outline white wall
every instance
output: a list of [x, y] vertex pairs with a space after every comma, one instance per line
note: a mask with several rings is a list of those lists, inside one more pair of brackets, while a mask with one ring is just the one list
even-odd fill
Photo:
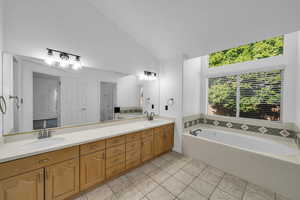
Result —
[[[175, 129], [174, 142], [174, 146], [173, 150], [178, 152], [182, 152], [181, 140], [183, 128], [182, 130], [182, 84], [183, 62], [183, 58], [174, 58], [176, 59], [169, 60], [162, 63], [160, 73], [160, 115], [163, 116], [175, 118]], [[165, 110], [165, 106], [169, 98], [174, 98], [174, 106], [169, 106], [169, 110]]]
[[46, 48], [53, 48], [81, 55], [83, 60], [84, 65], [99, 68], [120, 71], [126, 73], [135, 73], [146, 68], [159, 71], [158, 60], [134, 39], [105, 17], [92, 5], [88, 1], [78, 0], [53, 0], [49, 1], [31, 0], [22, 1], [16, 0], [5, 0], [5, 50], [20, 55], [38, 58], [44, 58], [46, 55]]
[[118, 79], [117, 84], [117, 105], [120, 107], [138, 107], [139, 105], [139, 93], [138, 80], [136, 75], [129, 75]]
[[200, 101], [201, 81], [201, 57], [190, 59], [184, 62], [183, 71], [183, 117], [188, 116], [200, 114], [200, 105], [201, 99]]

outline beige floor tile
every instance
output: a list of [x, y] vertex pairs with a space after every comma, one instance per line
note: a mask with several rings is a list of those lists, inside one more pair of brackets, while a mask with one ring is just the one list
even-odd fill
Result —
[[135, 186], [139, 191], [140, 192], [144, 195], [145, 195], [155, 189], [158, 185], [155, 181], [148, 177], [148, 178], [145, 179], [141, 181], [136, 183]]
[[144, 164], [144, 165], [140, 167], [140, 169], [143, 173], [148, 174], [153, 171], [159, 168], [155, 165], [151, 163], [146, 163], [148, 164]]
[[125, 175], [122, 176], [112, 180], [107, 183], [108, 185], [114, 193], [118, 193], [121, 192], [132, 185], [134, 184], [128, 179], [129, 178]]
[[171, 162], [172, 163], [168, 163], [162, 166], [161, 165], [161, 169], [165, 170], [166, 171], [170, 174], [172, 175], [176, 173], [177, 171], [181, 169], [181, 166]]
[[212, 193], [214, 190], [216, 186], [204, 181], [199, 178], [197, 178], [191, 183], [190, 187], [204, 196], [208, 198], [209, 198]]
[[116, 194], [116, 198], [119, 200], [140, 200], [144, 196], [143, 194], [139, 192], [137, 188], [133, 186], [129, 186], [131, 187], [127, 187], [126, 189], [121, 192]]
[[290, 199], [282, 195], [278, 194], [274, 195], [276, 196], [276, 200], [290, 200]]
[[145, 174], [140, 171], [136, 171], [138, 170], [130, 172], [127, 174], [126, 175], [128, 178], [132, 183], [136, 183], [147, 178], [146, 174]]
[[266, 200], [274, 200], [276, 194], [271, 191], [254, 184], [249, 183], [247, 186], [246, 191], [244, 197], [245, 200], [252, 199], [256, 199], [261, 200], [259, 199]]
[[180, 200], [208, 200], [208, 199], [200, 194], [189, 187], [187, 187], [177, 198]]
[[262, 194], [252, 190], [247, 189], [244, 195], [243, 200], [273, 200], [275, 199], [275, 195], [272, 197], [264, 195], [262, 195]]
[[168, 162], [175, 160], [177, 160], [177, 158], [173, 156], [171, 155], [173, 154], [168, 153], [163, 155], [160, 157]]
[[87, 199], [90, 200], [110, 200], [114, 199], [114, 196], [112, 191], [106, 184], [104, 185], [103, 185], [87, 193], [86, 194]]
[[218, 188], [219, 188], [224, 191], [238, 198], [239, 199], [241, 199], [245, 191], [247, 182], [235, 176], [229, 174], [225, 174], [224, 178], [222, 180], [218, 186]]
[[164, 181], [168, 178], [170, 177], [170, 173], [169, 175], [166, 171], [159, 169], [157, 169], [155, 170], [150, 173], [149, 174], [149, 175], [152, 179], [158, 183], [162, 183]]
[[206, 170], [211, 172], [219, 176], [224, 176], [225, 173], [221, 170], [211, 166], [207, 166]]
[[198, 176], [201, 172], [203, 169], [204, 168], [199, 168], [196, 166], [190, 163], [186, 164], [182, 169], [183, 170], [187, 173], [188, 173], [193, 176]]
[[175, 196], [174, 196], [169, 192], [167, 190], [160, 186], [159, 186], [157, 187], [156, 187], [153, 191], [146, 195], [146, 197], [150, 200], [171, 200], [175, 199]]
[[86, 195], [82, 195], [78, 197], [73, 200], [87, 200], [87, 196]]
[[211, 172], [210, 168], [205, 168], [201, 173], [199, 176], [199, 178], [214, 185], [217, 185], [221, 180], [223, 176], [220, 176], [212, 172]]
[[166, 163], [168, 162], [160, 157], [157, 158], [155, 158], [155, 159], [150, 162], [158, 167], [161, 167], [162, 166]]
[[161, 185], [175, 196], [179, 195], [184, 189], [185, 189], [186, 185], [182, 183], [178, 180], [173, 177], [171, 177], [169, 178], [161, 184]]
[[191, 175], [182, 170], [179, 170], [178, 172], [174, 174], [174, 177], [186, 185], [190, 184], [193, 180], [194, 178], [195, 177]]
[[189, 164], [196, 166], [198, 169], [202, 170], [207, 166], [204, 162], [197, 160], [194, 159], [190, 161]]
[[219, 189], [216, 189], [213, 193], [210, 199], [211, 200], [241, 200], [237, 198]]

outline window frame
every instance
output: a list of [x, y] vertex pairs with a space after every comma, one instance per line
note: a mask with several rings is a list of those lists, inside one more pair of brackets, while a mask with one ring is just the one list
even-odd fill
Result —
[[[205, 78], [205, 113], [207, 116], [227, 119], [248, 120], [255, 122], [274, 123], [280, 123], [284, 122], [284, 107], [283, 102], [285, 97], [284, 82], [285, 73], [286, 65], [282, 64], [275, 65], [278, 56], [280, 61], [284, 55], [281, 55], [253, 61], [248, 61], [243, 63], [229, 64], [233, 66], [226, 65], [213, 68], [208, 68], [208, 56], [204, 57], [205, 70], [205, 74], [203, 78]], [[209, 83], [209, 78], [215, 78], [233, 75], [235, 75], [238, 77], [243, 74], [259, 72], [268, 72], [280, 69], [281, 73], [281, 89], [280, 112], [280, 120], [276, 121], [271, 121], [263, 119], [257, 119], [242, 117], [240, 117], [240, 94], [239, 89], [240, 81], [236, 81], [238, 85], [236, 93], [236, 104], [237, 106], [236, 111], [236, 115], [235, 117], [219, 115], [214, 115], [208, 114], [208, 104], [209, 106], [208, 98], [209, 86], [208, 81]], [[270, 61], [273, 65], [267, 65]], [[239, 67], [239, 69], [233, 69]]]

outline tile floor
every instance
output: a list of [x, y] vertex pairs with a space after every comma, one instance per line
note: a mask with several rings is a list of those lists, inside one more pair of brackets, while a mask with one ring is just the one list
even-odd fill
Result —
[[133, 170], [122, 176], [110, 181], [87, 193], [77, 198], [76, 200], [174, 200], [259, 200], [288, 200], [282, 196], [241, 179], [237, 177], [210, 166], [202, 162], [196, 161], [175, 152], [170, 152], [147, 163]]

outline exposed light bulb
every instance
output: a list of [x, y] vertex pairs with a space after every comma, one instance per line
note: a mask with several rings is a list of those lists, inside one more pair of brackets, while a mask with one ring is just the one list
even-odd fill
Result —
[[82, 65], [80, 61], [80, 57], [78, 56], [76, 56], [74, 63], [73, 61], [72, 69], [77, 70], [78, 70], [82, 68]]
[[53, 57], [55, 57], [53, 55], [53, 51], [50, 49], [48, 49], [48, 56], [44, 59], [46, 60], [44, 60], [46, 64], [51, 65], [53, 65], [55, 61]]
[[59, 63], [62, 68], [64, 68], [68, 67], [69, 63], [68, 60], [66, 60], [62, 59], [62, 61], [61, 59]]
[[55, 61], [54, 60], [52, 57], [48, 57], [44, 60], [45, 62], [45, 63], [49, 65], [53, 65]]

